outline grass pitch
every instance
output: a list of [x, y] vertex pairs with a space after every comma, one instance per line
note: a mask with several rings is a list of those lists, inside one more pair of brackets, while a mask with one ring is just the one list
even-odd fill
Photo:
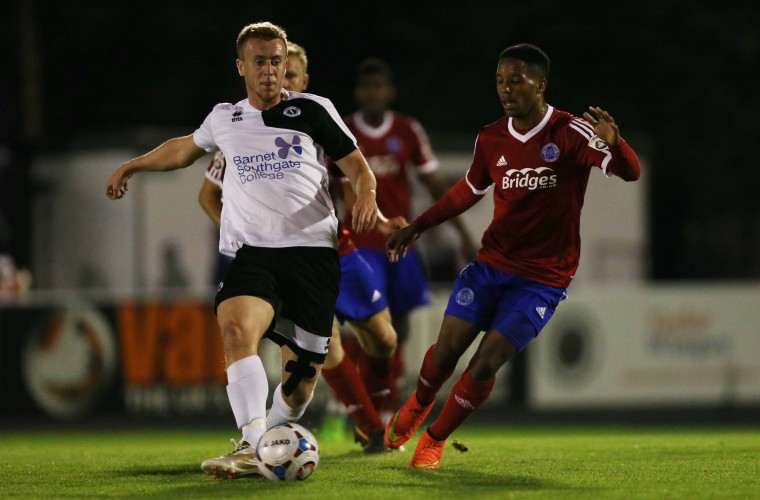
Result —
[[[229, 437], [239, 437], [235, 431], [178, 429], [94, 431], [4, 431], [0, 436], [0, 498], [192, 498], [361, 499], [538, 498], [676, 498], [760, 498], [760, 428], [735, 428], [490, 427], [466, 425], [448, 441], [440, 471], [411, 471], [407, 465], [418, 435], [408, 443], [409, 451], [368, 457], [349, 441], [320, 439], [320, 462], [313, 476], [304, 482], [280, 483], [262, 479], [214, 480], [202, 474], [198, 465], [204, 459], [230, 451]], [[470, 451], [462, 453], [450, 446], [454, 438], [466, 444]]]

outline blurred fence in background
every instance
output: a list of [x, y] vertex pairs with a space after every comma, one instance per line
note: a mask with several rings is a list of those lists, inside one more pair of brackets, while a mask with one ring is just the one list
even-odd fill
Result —
[[[98, 149], [39, 156], [34, 163], [35, 182], [45, 186], [33, 201], [33, 255], [35, 288], [27, 293], [0, 296], [0, 357], [2, 414], [9, 416], [41, 415], [70, 420], [115, 410], [118, 414], [162, 417], [230, 415], [218, 328], [211, 307], [215, 284], [210, 282], [216, 255], [216, 230], [197, 204], [197, 195], [209, 157], [182, 171], [133, 177], [127, 198], [112, 202], [104, 196], [105, 180], [119, 163], [139, 153], [130, 149]], [[485, 406], [495, 408], [513, 403], [529, 410], [583, 410], [692, 405], [715, 407], [760, 405], [760, 374], [752, 355], [760, 351], [760, 310], [754, 306], [760, 285], [650, 284], [646, 200], [648, 188], [646, 176], [638, 183], [628, 184], [595, 171], [591, 176], [582, 218], [582, 260], [569, 294], [544, 332], [515, 363], [501, 370], [494, 393]], [[406, 392], [411, 392], [424, 351], [435, 340], [454, 276], [465, 263], [458, 256], [455, 232], [444, 225], [428, 231], [419, 244], [433, 280], [432, 305], [412, 313], [412, 334], [405, 351], [408, 369]], [[479, 236], [489, 223], [493, 205], [489, 195], [463, 216], [472, 233]], [[441, 154], [442, 172], [453, 184], [469, 167], [469, 152]], [[261, 351], [272, 386], [279, 381], [279, 349], [267, 341]], [[324, 408], [328, 398], [327, 384], [319, 384], [313, 408]], [[418, 213], [431, 203], [418, 185], [414, 211]], [[461, 373], [474, 346], [456, 370]], [[439, 396], [445, 398], [454, 376]]]

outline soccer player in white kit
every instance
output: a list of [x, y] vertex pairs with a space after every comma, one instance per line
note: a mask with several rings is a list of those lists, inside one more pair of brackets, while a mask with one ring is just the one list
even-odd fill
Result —
[[[273, 421], [296, 421], [302, 415], [311, 398], [328, 349], [340, 274], [337, 249], [337, 220], [328, 187], [328, 171], [320, 159], [319, 149], [335, 159], [354, 187], [358, 200], [353, 209], [354, 231], [368, 231], [376, 224], [375, 177], [332, 103], [326, 98], [282, 90], [287, 60], [287, 35], [282, 28], [266, 21], [245, 26], [237, 37], [237, 68], [245, 83], [247, 98], [235, 104], [225, 103], [216, 105], [200, 127], [191, 135], [171, 139], [152, 151], [120, 166], [108, 181], [106, 195], [116, 200], [126, 195], [128, 178], [139, 171], [165, 171], [188, 167], [208, 152], [221, 150], [229, 163], [223, 186], [225, 196], [220, 229], [220, 253], [236, 257], [233, 265], [218, 292], [214, 303], [224, 348], [228, 380], [227, 393], [242, 438], [231, 453], [202, 462], [205, 473], [224, 479], [256, 474], [255, 449], [269, 419]], [[272, 406], [267, 417], [268, 382], [257, 348], [264, 335], [282, 346], [282, 382], [274, 392]]]
[[[369, 264], [361, 257], [345, 227], [339, 225], [338, 249], [341, 271], [339, 293], [336, 305], [336, 316], [349, 322], [356, 333], [362, 340], [362, 347], [368, 354], [362, 358], [370, 361], [358, 364], [344, 352], [338, 323], [334, 321], [330, 347], [320, 374], [332, 389], [335, 398], [342, 403], [355, 423], [354, 432], [355, 438], [367, 453], [381, 453], [389, 450], [382, 441], [385, 426], [361, 377], [371, 380], [375, 385], [369, 387], [391, 387], [393, 374], [390, 369], [391, 357], [396, 345], [396, 333], [392, 325], [389, 311]], [[218, 150], [206, 170], [203, 183], [198, 196], [200, 205], [215, 224], [220, 226], [223, 203], [223, 182], [227, 164], [223, 154]], [[283, 86], [287, 91], [306, 92], [309, 83], [308, 58], [304, 47], [289, 40], [287, 67]], [[402, 218], [387, 222], [379, 213], [377, 230], [390, 234], [392, 230], [408, 223]], [[222, 280], [233, 259], [221, 254], [225, 259], [221, 275], [216, 283]], [[268, 420], [270, 426], [279, 423]]]

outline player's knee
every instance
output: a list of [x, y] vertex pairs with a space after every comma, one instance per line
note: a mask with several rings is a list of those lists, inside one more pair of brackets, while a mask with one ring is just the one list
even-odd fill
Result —
[[474, 378], [478, 380], [485, 380], [495, 376], [498, 370], [512, 358], [517, 353], [517, 349], [505, 338], [500, 338], [501, 341], [496, 343], [490, 343], [484, 348], [479, 349], [475, 356], [470, 363], [469, 368]]
[[[469, 367], [474, 377], [479, 380], [484, 380], [494, 376], [501, 367], [517, 354], [518, 350], [513, 341], [506, 336], [496, 331], [491, 330], [484, 339], [483, 344], [471, 361]], [[514, 329], [524, 328], [524, 334], [529, 334], [534, 328], [527, 318], [515, 320]]]
[[502, 366], [511, 359], [513, 351], [490, 350], [487, 352], [479, 352], [477, 356], [473, 358], [468, 368], [473, 376], [477, 380], [485, 380], [493, 377]]
[[373, 339], [367, 343], [372, 345], [372, 349], [374, 352], [370, 354], [378, 358], [389, 358], [397, 347], [397, 335], [390, 322], [390, 321], [382, 323], [376, 323], [372, 325], [373, 327], [371, 334], [366, 336]]
[[363, 348], [369, 356], [377, 358], [389, 358], [393, 353], [397, 346], [397, 334], [391, 323], [389, 314], [381, 312], [365, 320], [351, 322], [352, 328], [358, 337]]
[[456, 366], [462, 353], [457, 349], [453, 348], [451, 343], [443, 341], [439, 338], [434, 347], [433, 356], [436, 366], [445, 370], [451, 370]]
[[254, 341], [255, 333], [249, 328], [244, 327], [243, 324], [235, 320], [229, 320], [220, 325], [220, 330], [223, 342], [225, 346], [233, 347], [248, 346]]

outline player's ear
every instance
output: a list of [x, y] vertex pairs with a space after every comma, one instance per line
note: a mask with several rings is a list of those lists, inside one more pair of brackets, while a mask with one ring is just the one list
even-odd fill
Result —
[[304, 74], [303, 81], [303, 87], [302, 91], [304, 91], [307, 89], [309, 81], [309, 76], [308, 74]]
[[236, 59], [236, 65], [239, 75], [240, 76], [244, 76], [243, 62], [239, 59]]
[[541, 78], [539, 81], [537, 89], [537, 93], [541, 95], [543, 95], [545, 92], [548, 85], [548, 80], [547, 82], [546, 78]]

